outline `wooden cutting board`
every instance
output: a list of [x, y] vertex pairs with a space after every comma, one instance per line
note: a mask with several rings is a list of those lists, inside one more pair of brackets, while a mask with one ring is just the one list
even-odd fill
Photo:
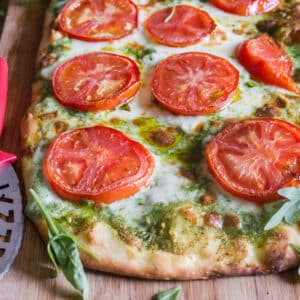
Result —
[[[225, 300], [268, 299], [281, 300], [285, 299], [292, 300], [300, 299], [300, 282], [295, 271], [279, 275], [217, 279], [204, 281], [169, 282], [133, 279], [97, 272], [87, 271], [90, 288], [90, 299], [113, 300], [111, 299], [130, 300], [151, 299], [152, 295], [158, 292], [181, 284], [185, 292], [180, 299], [193, 300], [202, 300], [219, 299]], [[2, 36], [0, 43], [0, 55], [8, 58], [9, 68], [9, 94], [5, 128], [0, 141], [0, 149], [20, 154], [20, 140], [19, 125], [22, 117], [30, 103], [31, 85], [34, 75], [36, 53], [41, 35], [45, 8], [41, 5], [36, 4], [29, 6], [18, 5], [11, 3], [8, 8]], [[56, 280], [48, 278], [49, 264], [45, 247], [31, 223], [27, 220], [23, 243], [19, 254], [13, 266], [0, 283], [0, 299], [6, 300], [25, 299], [31, 300], [62, 299], [80, 299], [61, 274]], [[16, 167], [20, 176], [20, 169], [18, 163]]]

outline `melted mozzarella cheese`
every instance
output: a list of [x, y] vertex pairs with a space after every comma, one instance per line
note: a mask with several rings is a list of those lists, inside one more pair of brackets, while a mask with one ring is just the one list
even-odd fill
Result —
[[[241, 65], [235, 60], [235, 51], [238, 45], [247, 38], [256, 33], [254, 22], [260, 17], [241, 17], [226, 13], [207, 3], [201, 3], [197, 0], [192, 0], [188, 1], [181, 1], [180, 3], [194, 6], [207, 11], [217, 24], [215, 32], [207, 36], [195, 45], [179, 48], [174, 48], [156, 44], [149, 40], [145, 34], [143, 27], [143, 23], [148, 16], [153, 12], [166, 6], [159, 2], [155, 7], [147, 8], [140, 8], [139, 17], [139, 26], [132, 34], [122, 39], [110, 42], [98, 42], [92, 43], [73, 39], [70, 50], [65, 52], [59, 61], [49, 67], [42, 70], [41, 73], [45, 78], [51, 78], [54, 70], [57, 65], [62, 62], [77, 55], [90, 52], [101, 51], [108, 51], [126, 55], [126, 47], [135, 43], [146, 48], [153, 48], [157, 51], [145, 57], [142, 61], [142, 87], [133, 100], [129, 103], [131, 112], [115, 111], [107, 115], [109, 118], [114, 117], [130, 120], [139, 116], [150, 116], [166, 122], [173, 125], [180, 126], [185, 132], [191, 132], [196, 128], [199, 123], [204, 123], [211, 116], [184, 116], [176, 115], [166, 110], [159, 107], [153, 103], [153, 97], [150, 88], [151, 75], [154, 68], [160, 61], [171, 55], [179, 53], [196, 51], [210, 53], [224, 58], [228, 60], [239, 70], [240, 74], [239, 94], [237, 101], [228, 105], [220, 112], [220, 116], [233, 118], [246, 116], [251, 114], [254, 108], [265, 101], [265, 97], [269, 94], [269, 89], [266, 90], [263, 86], [250, 88], [245, 86], [245, 82], [250, 80], [249, 75]], [[250, 32], [250, 34], [240, 34], [245, 33]]]
[[[112, 52], [127, 55], [126, 48], [135, 43], [145, 48], [154, 48], [156, 52], [146, 56], [141, 60], [142, 87], [129, 104], [130, 111], [120, 110], [115, 110], [111, 112], [100, 112], [87, 117], [79, 123], [75, 119], [69, 120], [72, 127], [97, 125], [101, 121], [106, 121], [113, 118], [119, 118], [123, 120], [132, 120], [141, 116], [153, 117], [164, 123], [178, 126], [188, 133], [192, 133], [199, 124], [204, 123], [214, 116], [219, 116], [223, 118], [241, 118], [251, 115], [257, 106], [261, 106], [266, 100], [271, 91], [278, 89], [261, 85], [254, 87], [248, 87], [244, 84], [251, 79], [248, 74], [235, 58], [235, 50], [240, 43], [256, 33], [254, 24], [259, 17], [242, 17], [228, 14], [206, 3], [202, 3], [198, 0], [180, 1], [180, 3], [195, 6], [207, 11], [217, 24], [217, 29], [197, 44], [182, 48], [174, 48], [155, 44], [144, 35], [143, 22], [151, 13], [167, 5], [158, 2], [155, 7], [147, 8], [140, 8], [139, 25], [132, 34], [122, 39], [110, 42], [102, 42], [92, 43], [72, 39], [70, 49], [63, 52], [63, 54], [55, 64], [41, 70], [41, 75], [45, 78], [51, 79], [55, 67], [62, 62], [77, 55], [90, 52], [101, 51]], [[218, 113], [206, 116], [182, 116], [173, 114], [154, 103], [150, 87], [151, 74], [155, 66], [162, 60], [171, 55], [191, 51], [207, 52], [224, 58], [231, 62], [239, 71], [240, 75], [239, 89], [233, 101]], [[129, 198], [110, 205], [113, 211], [121, 214], [126, 218], [141, 218], [143, 214], [157, 202], [167, 203], [182, 200], [195, 200], [201, 195], [201, 190], [186, 188], [191, 184], [189, 180], [179, 175], [179, 167], [172, 165], [158, 156], [155, 156], [156, 166], [150, 185], [135, 195]], [[39, 191], [46, 203], [61, 201], [44, 183], [35, 186]], [[250, 210], [256, 209], [255, 205], [237, 201], [227, 202], [222, 191], [219, 195], [219, 201], [237, 209]], [[48, 102], [49, 112], [55, 108], [63, 115], [63, 109], [55, 100], [50, 98]], [[37, 166], [41, 166], [44, 153], [40, 148], [33, 159]], [[34, 179], [41, 170], [37, 169], [36, 173], [33, 177], [32, 185], [35, 185]], [[140, 0], [141, 5], [149, 0]], [[141, 138], [137, 135], [133, 135], [136, 140]], [[208, 173], [204, 166], [203, 173]], [[144, 205], [138, 204], [141, 199]]]

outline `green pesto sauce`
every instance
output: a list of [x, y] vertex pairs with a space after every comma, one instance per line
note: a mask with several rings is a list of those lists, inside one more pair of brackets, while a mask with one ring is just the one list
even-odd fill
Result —
[[123, 51], [125, 50], [124, 54], [129, 56], [131, 57], [137, 62], [141, 65], [145, 57], [148, 56], [151, 61], [152, 59], [152, 54], [156, 52], [157, 51], [153, 48], [145, 48], [142, 46], [137, 47], [131, 46], [126, 46], [124, 50]]
[[[133, 120], [113, 119], [106, 118], [109, 113], [83, 113], [79, 111], [63, 107], [54, 99], [50, 80], [43, 79], [42, 100], [35, 108], [35, 113], [40, 114], [55, 111], [59, 112], [57, 117], [69, 123], [68, 129], [99, 124], [110, 126], [121, 130], [145, 144], [149, 150], [163, 158], [173, 162], [191, 172], [196, 178], [184, 187], [187, 196], [179, 201], [168, 204], [158, 203], [146, 212], [142, 219], [130, 223], [126, 218], [114, 212], [107, 206], [97, 207], [94, 203], [83, 201], [76, 204], [65, 201], [51, 203], [47, 207], [53, 218], [59, 223], [73, 230], [77, 233], [87, 229], [96, 222], [101, 221], [106, 223], [116, 230], [122, 239], [126, 236], [133, 236], [140, 240], [143, 246], [149, 249], [160, 249], [179, 254], [192, 247], [201, 247], [208, 231], [212, 231], [223, 241], [230, 243], [238, 237], [243, 237], [259, 248], [272, 231], [265, 232], [263, 228], [267, 221], [276, 209], [266, 209], [262, 207], [252, 212], [239, 210], [230, 205], [231, 200], [217, 201], [209, 206], [196, 202], [188, 201], [190, 192], [197, 190], [202, 194], [206, 192], [214, 193], [216, 188], [209, 178], [202, 174], [199, 170], [199, 166], [204, 160], [204, 151], [205, 147], [212, 137], [222, 130], [227, 121], [217, 113], [213, 114], [200, 126], [198, 131], [190, 134], [183, 131], [178, 127], [163, 123], [154, 118], [141, 117]], [[181, 210], [187, 207], [192, 207], [194, 213], [201, 218], [207, 213], [216, 212], [223, 216], [229, 212], [239, 216], [242, 224], [241, 229], [217, 229], [195, 224], [182, 215]], [[63, 38], [50, 44], [47, 49], [47, 54], [52, 54], [59, 59], [71, 46], [71, 39]], [[144, 58], [150, 59], [155, 50], [151, 48], [143, 48], [128, 46], [125, 54], [134, 58], [140, 64]], [[295, 123], [300, 120], [295, 120], [295, 116], [300, 106], [291, 100], [289, 107], [280, 109], [280, 116]], [[53, 121], [41, 122], [40, 133], [43, 141], [49, 142], [54, 136], [48, 137]], [[34, 218], [42, 217], [31, 202], [26, 209], [26, 213]], [[152, 136], [160, 130], [168, 134], [168, 143]], [[299, 53], [298, 48], [294, 47], [287, 50], [294, 59], [298, 59]], [[55, 2], [54, 9], [57, 14], [66, 1], [62, 0]], [[261, 84], [250, 80], [245, 83], [247, 88], [253, 89]], [[126, 104], [116, 109], [126, 112], [131, 112], [130, 104]], [[241, 92], [239, 89], [234, 97], [233, 102], [241, 100]], [[165, 0], [165, 4], [176, 4], [181, 1]], [[144, 205], [143, 199], [139, 199], [138, 205]], [[101, 49], [111, 51], [118, 51], [114, 49]]]
[[[266, 239], [272, 231], [263, 231], [264, 226], [276, 208], [268, 210], [263, 207], [258, 211], [254, 212], [243, 212], [239, 213], [235, 212], [240, 217], [242, 225], [242, 229], [222, 228], [223, 229], [212, 228], [202, 225], [195, 225], [182, 214], [181, 210], [185, 208], [192, 208], [194, 213], [201, 218], [206, 214], [212, 212], [217, 212], [223, 216], [229, 212], [234, 212], [217, 202], [211, 205], [205, 205], [190, 201], [186, 201], [174, 202], [168, 205], [161, 203], [154, 205], [150, 211], [144, 216], [143, 221], [138, 221], [133, 225], [129, 225], [125, 218], [112, 212], [108, 206], [97, 207], [91, 202], [82, 201], [76, 205], [68, 202], [49, 204], [47, 207], [53, 218], [60, 224], [73, 230], [76, 234], [87, 229], [95, 223], [101, 221], [106, 223], [116, 230], [122, 240], [127, 237], [135, 238], [140, 241], [143, 246], [148, 249], [159, 249], [173, 253], [180, 254], [188, 249], [201, 246], [205, 239], [208, 230], [213, 230], [217, 238], [228, 242], [229, 243], [239, 237], [247, 240], [257, 248], [261, 247]], [[35, 218], [40, 216], [39, 212], [31, 208], [25, 212]]]
[[165, 125], [160, 123], [154, 118], [139, 117], [141, 118], [133, 119], [132, 123], [136, 128], [139, 136], [144, 143], [156, 154], [166, 156], [166, 155], [171, 157], [172, 153], [177, 150], [180, 145], [180, 143], [185, 144], [185, 139], [187, 135], [178, 127]]

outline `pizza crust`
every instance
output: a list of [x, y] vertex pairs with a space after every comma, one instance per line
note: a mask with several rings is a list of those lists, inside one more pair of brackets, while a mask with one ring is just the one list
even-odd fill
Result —
[[[227, 264], [217, 255], [210, 255], [210, 257], [203, 257], [194, 253], [193, 255], [177, 255], [162, 251], [152, 250], [147, 250], [126, 244], [118, 235], [118, 233], [107, 224], [103, 222], [97, 222], [93, 226], [76, 237], [89, 247], [92, 252], [100, 258], [97, 260], [79, 248], [80, 256], [85, 268], [128, 276], [153, 279], [176, 280], [206, 279], [227, 276], [262, 275], [263, 274], [282, 272], [295, 267], [299, 264], [299, 260], [289, 243], [299, 243], [299, 232], [294, 228], [285, 226], [279, 228], [272, 234], [263, 247], [254, 253], [245, 249], [249, 246], [244, 244], [244, 248], [238, 243], [228, 255], [234, 257], [242, 258], [235, 263]], [[44, 241], [47, 241], [48, 237], [46, 224], [41, 220], [33, 220]]]
[[[80, 249], [80, 256], [85, 267], [96, 270], [130, 276], [155, 279], [173, 280], [205, 279], [226, 276], [256, 275], [281, 272], [295, 267], [299, 264], [299, 260], [289, 243], [300, 244], [299, 226], [282, 226], [275, 230], [267, 239], [262, 248], [255, 248], [251, 243], [244, 239], [238, 239], [231, 244], [229, 250], [221, 252], [214, 245], [214, 241], [206, 241], [206, 247], [196, 249], [177, 255], [166, 251], [145, 249], [139, 243], [133, 244], [121, 238], [118, 232], [105, 222], [97, 222], [76, 236], [79, 239], [95, 253], [99, 259], [96, 259]], [[33, 83], [32, 96], [32, 104], [23, 120], [21, 125], [22, 143], [22, 166], [23, 176], [27, 198], [34, 166], [32, 160], [34, 149], [28, 149], [27, 140], [34, 138], [38, 131], [37, 119], [31, 112], [34, 106], [39, 102], [41, 94], [41, 81]], [[49, 29], [53, 19], [52, 14], [48, 8], [45, 21], [43, 37], [41, 43], [37, 63], [39, 64], [42, 54], [42, 50], [49, 44], [51, 33]], [[34, 218], [32, 220], [44, 241], [48, 241], [48, 232], [46, 224], [42, 219]]]

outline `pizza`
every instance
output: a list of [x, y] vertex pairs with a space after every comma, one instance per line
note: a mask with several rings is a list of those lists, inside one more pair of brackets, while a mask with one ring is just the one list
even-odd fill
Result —
[[97, 255], [92, 256], [80, 248], [80, 257], [87, 268], [137, 277], [160, 279], [202, 279], [221, 276], [275, 273], [295, 267], [299, 261], [291, 243], [300, 245], [300, 234], [297, 222], [291, 223], [283, 221], [269, 230], [264, 230], [268, 221], [284, 203], [280, 189], [298, 189], [300, 169], [300, 61], [300, 5], [295, 1], [265, 0], [211, 0], [207, 1], [189, 0], [136, 0], [53, 0], [47, 10], [43, 36], [37, 62], [38, 70], [33, 87], [32, 103], [22, 123], [22, 165], [25, 189], [28, 194], [26, 213], [36, 226], [44, 239], [48, 238], [46, 222], [28, 192], [31, 188], [37, 193], [54, 221]]

